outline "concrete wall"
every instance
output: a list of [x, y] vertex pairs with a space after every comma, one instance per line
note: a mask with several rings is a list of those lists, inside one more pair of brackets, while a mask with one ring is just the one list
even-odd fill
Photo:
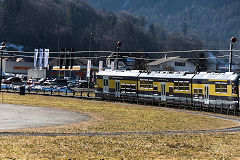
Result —
[[3, 61], [3, 71], [6, 73], [21, 74], [27, 74], [29, 69], [32, 69], [33, 67], [33, 63], [29, 62], [17, 62]]
[[47, 70], [45, 69], [41, 70], [37, 69], [31, 69], [27, 71], [29, 72], [28, 73], [27, 76], [28, 74], [28, 79], [36, 78], [40, 79], [41, 78], [47, 78]]

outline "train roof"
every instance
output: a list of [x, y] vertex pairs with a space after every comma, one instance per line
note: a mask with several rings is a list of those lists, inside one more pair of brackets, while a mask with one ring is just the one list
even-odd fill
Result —
[[144, 72], [138, 77], [142, 78], [140, 77], [145, 78], [159, 78], [174, 79], [191, 79], [194, 75], [194, 74], [187, 72], [177, 72], [161, 71], [153, 71], [149, 72]]
[[213, 80], [226, 80], [233, 81], [238, 79], [239, 75], [237, 73], [231, 72], [219, 73], [211, 72], [213, 73], [203, 72], [199, 72], [201, 73], [197, 73], [194, 77], [193, 79], [198, 79]]
[[101, 71], [96, 75], [105, 76], [122, 76], [135, 77], [139, 76], [141, 78], [174, 78], [187, 79], [191, 79], [194, 75], [187, 72], [176, 72], [160, 71], [161, 72], [155, 71], [148, 71], [130, 70], [125, 71], [123, 70], [104, 70], [106, 71]]
[[101, 71], [97, 73], [97, 75], [104, 76], [115, 76], [132, 77], [147, 78], [157, 78], [176, 79], [188, 79], [199, 80], [197, 79], [206, 80], [224, 80], [233, 81], [238, 79], [239, 77], [240, 76], [236, 73], [232, 72], [219, 73], [211, 72], [213, 73], [204, 72], [200, 72], [195, 74], [187, 72], [178, 72], [160, 71], [148, 71], [130, 70], [104, 70], [106, 71]]
[[99, 76], [122, 76], [135, 77], [139, 76], [140, 72], [141, 71], [135, 70], [126, 70], [128, 71], [124, 70], [106, 70], [104, 71], [100, 71], [96, 74]]

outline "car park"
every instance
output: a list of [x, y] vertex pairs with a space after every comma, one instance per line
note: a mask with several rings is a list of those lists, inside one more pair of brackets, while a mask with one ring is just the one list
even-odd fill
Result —
[[79, 80], [79, 86], [77, 87], [82, 88], [87, 88], [88, 86], [88, 81], [86, 80]]
[[22, 84], [22, 82], [21, 78], [15, 77], [9, 77], [11, 78], [3, 79], [2, 82], [3, 84], [7, 84], [20, 85]]
[[37, 79], [29, 79], [26, 83], [26, 85], [31, 85], [39, 82], [38, 81]]
[[55, 80], [47, 80], [44, 82], [43, 83], [44, 86], [49, 86], [54, 84], [55, 82]]

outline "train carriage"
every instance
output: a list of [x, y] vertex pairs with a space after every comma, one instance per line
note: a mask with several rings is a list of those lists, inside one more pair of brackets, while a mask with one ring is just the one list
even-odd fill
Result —
[[143, 97], [153, 99], [156, 101], [162, 101], [162, 102], [170, 100], [177, 101], [190, 101], [191, 99], [191, 80], [194, 75], [187, 72], [169, 72], [165, 71], [167, 72], [144, 72], [139, 75], [139, 87], [138, 85], [139, 91], [139, 97]]
[[231, 72], [221, 73], [214, 73], [200, 72], [195, 75], [192, 82], [193, 90], [192, 88], [193, 95], [193, 99], [194, 103], [202, 103], [210, 107], [215, 107], [227, 109], [235, 109], [238, 107], [239, 99], [239, 95], [237, 87], [238, 83], [239, 75], [235, 73]]
[[117, 98], [126, 96], [137, 97], [137, 78], [139, 75], [140, 74], [139, 71], [117, 71], [108, 70], [104, 71], [100, 71], [97, 75], [97, 88], [96, 95], [97, 97], [106, 98], [114, 97]]
[[163, 71], [159, 72], [153, 71], [140, 71], [134, 70], [130, 71], [114, 70], [107, 70], [105, 71], [100, 71], [97, 75], [97, 87], [96, 96], [105, 99], [112, 99], [110, 98], [119, 99], [131, 100], [137, 101], [141, 100], [145, 102], [149, 100], [153, 103], [167, 102], [170, 101], [174, 103], [180, 104], [184, 103], [186, 104], [206, 106], [209, 108], [233, 109], [235, 110], [239, 109], [239, 92], [238, 88], [239, 80], [239, 75], [235, 73], [230, 72], [222, 73], [211, 73], [203, 72], [194, 74], [186, 72], [171, 72]]

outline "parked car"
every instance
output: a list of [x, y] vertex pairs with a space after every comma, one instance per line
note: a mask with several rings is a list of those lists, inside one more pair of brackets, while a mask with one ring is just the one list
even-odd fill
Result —
[[22, 84], [22, 82], [21, 78], [15, 77], [12, 77], [5, 79], [1, 82], [4, 84]]
[[38, 83], [37, 79], [29, 79], [26, 83], [26, 85], [31, 85], [37, 83]]
[[79, 86], [77, 87], [82, 88], [88, 88], [88, 81], [86, 80], [79, 80]]
[[39, 84], [42, 85], [43, 85], [43, 83], [47, 80], [44, 78], [40, 78], [42, 79], [38, 80]]
[[51, 86], [49, 85], [53, 86], [51, 85], [63, 86], [67, 86], [68, 82], [67, 84], [67, 80], [62, 80], [64, 79], [59, 80], [53, 79], [55, 80], [47, 80], [42, 84], [46, 86]]
[[55, 80], [47, 80], [44, 82], [43, 83], [44, 86], [49, 86], [54, 84], [55, 82]]
[[64, 77], [64, 80], [67, 80], [69, 82], [75, 82], [76, 80], [72, 77]]
[[55, 82], [57, 86], [67, 86], [68, 85], [68, 81], [63, 79], [59, 80], [55, 80], [57, 81]]

